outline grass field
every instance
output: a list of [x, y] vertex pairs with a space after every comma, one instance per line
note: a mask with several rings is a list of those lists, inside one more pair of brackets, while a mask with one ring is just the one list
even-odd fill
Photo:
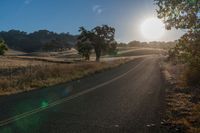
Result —
[[29, 53], [29, 54], [16, 51], [7, 53], [5, 57], [0, 57], [0, 95], [7, 95], [11, 94], [25, 91], [29, 91], [33, 89], [40, 88], [53, 85], [62, 83], [80, 78], [85, 76], [91, 74], [112, 68], [127, 62], [135, 58], [139, 58], [145, 56], [153, 54], [161, 54], [160, 49], [149, 49], [133, 48], [129, 48], [129, 50], [125, 49], [120, 49], [118, 55], [114, 57], [106, 55], [101, 58], [101, 62], [95, 62], [95, 57], [93, 53], [90, 61], [85, 61], [78, 55], [76, 51], [72, 50], [72, 51], [57, 52], [41, 53], [43, 52]]
[[125, 63], [130, 60], [128, 59], [119, 60], [121, 59], [113, 61], [107, 62], [85, 62], [68, 64], [50, 63], [29, 65], [25, 67], [17, 67], [10, 69], [8, 69], [6, 73], [4, 68], [4, 74], [2, 71], [0, 78], [0, 84], [1, 88], [0, 91], [0, 95], [10, 94], [24, 91], [28, 91], [34, 89], [53, 85], [62, 83], [73, 80], [78, 79], [84, 76], [98, 72], [115, 67], [121, 64]]

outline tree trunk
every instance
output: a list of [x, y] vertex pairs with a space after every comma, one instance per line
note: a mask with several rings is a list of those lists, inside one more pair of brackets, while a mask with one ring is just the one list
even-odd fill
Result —
[[90, 55], [86, 55], [88, 56], [85, 56], [85, 60], [89, 61], [90, 59]]
[[99, 48], [95, 48], [96, 57], [96, 61], [99, 62], [100, 60], [101, 53], [101, 49]]

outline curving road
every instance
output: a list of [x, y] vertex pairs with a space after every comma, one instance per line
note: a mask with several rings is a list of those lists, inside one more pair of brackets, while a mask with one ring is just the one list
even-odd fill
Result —
[[28, 93], [24, 93], [11, 96], [0, 97], [0, 133], [113, 133], [164, 133], [164, 130], [160, 124], [164, 111], [164, 100], [165, 90], [164, 82], [161, 75], [159, 63], [160, 57], [152, 56], [136, 59], [129, 63], [120, 66], [111, 70], [107, 71], [83, 78], [83, 79], [60, 85], [33, 91]]

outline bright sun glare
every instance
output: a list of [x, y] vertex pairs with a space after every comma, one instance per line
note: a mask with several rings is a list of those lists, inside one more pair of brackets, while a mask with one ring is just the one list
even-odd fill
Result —
[[164, 25], [161, 20], [160, 20], [156, 18], [148, 18], [150, 19], [146, 19], [141, 25], [141, 32], [144, 37], [150, 41], [153, 41], [159, 39], [163, 36], [165, 30]]

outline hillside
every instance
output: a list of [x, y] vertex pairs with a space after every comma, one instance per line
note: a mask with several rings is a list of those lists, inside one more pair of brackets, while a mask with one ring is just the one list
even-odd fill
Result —
[[62, 49], [65, 49], [70, 48], [75, 44], [77, 36], [69, 34], [70, 33], [57, 33], [46, 30], [42, 30], [36, 31], [32, 33], [27, 33], [23, 31], [15, 30], [11, 30], [9, 31], [4, 31], [0, 32], [0, 38], [3, 38], [5, 41], [8, 47], [14, 50], [17, 50], [25, 52], [47, 51], [58, 51]]

